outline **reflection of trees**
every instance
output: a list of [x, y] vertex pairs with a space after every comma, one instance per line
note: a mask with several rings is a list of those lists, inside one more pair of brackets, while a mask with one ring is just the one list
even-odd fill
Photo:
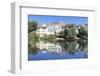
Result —
[[28, 45], [28, 53], [30, 53], [34, 55], [35, 55], [39, 52], [37, 52], [37, 47], [32, 47], [29, 43]]
[[66, 49], [64, 50], [70, 54], [75, 54], [77, 52], [76, 48], [77, 42], [75, 41], [67, 41], [69, 42], [65, 42], [64, 48]]
[[34, 55], [38, 54], [37, 53], [37, 50], [36, 43], [39, 42], [39, 36], [34, 32], [36, 31], [31, 31], [28, 35], [28, 52]]
[[[65, 52], [66, 52], [73, 55], [74, 54], [79, 51], [80, 51], [84, 52], [82, 51], [87, 52], [87, 41], [80, 40], [78, 41], [66, 41], [60, 42], [60, 44]], [[87, 56], [86, 54], [85, 57]]]
[[[74, 55], [77, 52], [81, 51], [84, 52], [84, 57], [86, 57], [89, 56], [87, 55], [87, 41], [84, 41], [84, 40], [78, 40], [78, 41], [76, 40], [76, 41], [66, 41], [66, 40], [63, 40], [63, 41], [57, 41], [57, 42], [53, 42], [54, 46], [53, 49], [51, 49], [51, 51], [47, 51], [50, 52], [51, 54], [53, 54], [53, 55], [62, 55], [65, 52]], [[39, 47], [36, 47], [36, 44], [34, 44], [34, 46], [32, 46], [30, 44], [28, 46], [29, 53], [32, 53], [33, 55], [36, 55], [38, 51], [38, 49]], [[55, 46], [60, 45], [62, 47], [62, 50], [57, 52], [57, 50], [59, 50], [59, 49], [56, 49], [57, 47]], [[45, 44], [45, 43], [44, 44]], [[45, 49], [45, 48], [44, 49]], [[42, 50], [41, 50], [42, 51]], [[52, 51], [53, 50], [53, 51]], [[62, 52], [61, 51], [62, 51]]]
[[87, 40], [82, 40], [82, 39], [78, 41], [79, 45], [79, 50], [82, 51], [87, 51], [87, 45], [88, 47], [87, 43]]

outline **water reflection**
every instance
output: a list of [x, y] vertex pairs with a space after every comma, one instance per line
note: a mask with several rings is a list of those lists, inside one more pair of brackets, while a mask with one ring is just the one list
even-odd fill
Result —
[[65, 40], [57, 41], [50, 43], [52, 42], [48, 42], [40, 41], [36, 43], [35, 44], [34, 46], [28, 45], [29, 49], [28, 55], [28, 57], [29, 55], [28, 60], [43, 60], [58, 59], [64, 59], [79, 58], [87, 58], [88, 56], [87, 41], [88, 40], [84, 40], [80, 39], [80, 40], [69, 41]]

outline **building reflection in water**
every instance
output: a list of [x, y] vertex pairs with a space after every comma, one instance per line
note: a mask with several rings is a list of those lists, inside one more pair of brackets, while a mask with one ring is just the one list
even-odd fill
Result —
[[40, 60], [55, 59], [67, 59], [82, 58], [87, 58], [88, 56], [88, 47], [87, 49], [88, 45], [86, 44], [88, 44], [87, 40], [84, 40], [80, 39], [82, 40], [67, 41], [66, 40], [58, 41], [52, 43], [48, 42], [40, 41], [38, 43], [37, 42], [33, 48], [31, 45], [28, 45], [29, 49], [29, 54], [28, 52], [29, 55], [28, 60]]

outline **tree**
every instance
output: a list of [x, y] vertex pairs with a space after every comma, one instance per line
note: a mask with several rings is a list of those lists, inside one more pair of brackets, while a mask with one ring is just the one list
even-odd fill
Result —
[[72, 39], [76, 38], [77, 34], [76, 36], [75, 27], [74, 26], [70, 26], [64, 30], [65, 34], [65, 38]]
[[28, 36], [28, 42], [33, 48], [35, 45], [39, 40], [39, 36], [33, 31], [29, 33]]
[[29, 20], [28, 25], [28, 32], [35, 31], [37, 28], [38, 23], [36, 21], [32, 21], [30, 22]]
[[88, 33], [88, 32], [87, 28], [81, 26], [81, 28], [79, 30], [79, 37], [87, 39]]

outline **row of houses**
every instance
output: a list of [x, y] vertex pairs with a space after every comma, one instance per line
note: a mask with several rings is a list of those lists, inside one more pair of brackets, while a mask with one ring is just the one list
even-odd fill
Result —
[[59, 33], [59, 32], [64, 30], [64, 27], [66, 24], [62, 22], [52, 22], [52, 23], [40, 25], [36, 31], [36, 33], [41, 35], [41, 36], [45, 34], [48, 35], [54, 35], [55, 33]]
[[[66, 24], [63, 22], [51, 22], [53, 23], [46, 24], [38, 25], [38, 27], [36, 31], [36, 33], [40, 35], [40, 36], [49, 35], [53, 35], [58, 33], [62, 31], [65, 31], [63, 30], [69, 26], [74, 25], [76, 28], [76, 32], [81, 26], [86, 27], [87, 27], [87, 24], [82, 25], [70, 24]], [[77, 33], [78, 33], [78, 32], [77, 31]]]

